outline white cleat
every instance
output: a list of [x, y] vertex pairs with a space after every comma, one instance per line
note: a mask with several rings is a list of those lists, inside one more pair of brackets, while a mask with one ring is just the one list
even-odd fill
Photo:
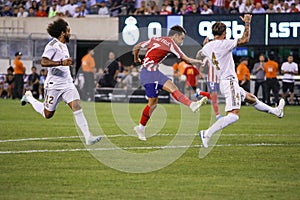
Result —
[[209, 137], [205, 137], [205, 130], [201, 130], [199, 133], [200, 139], [201, 137], [202, 145], [204, 148], [208, 148], [208, 144], [210, 139]]
[[202, 99], [196, 102], [192, 102], [190, 105], [190, 110], [191, 108], [192, 112], [197, 112], [200, 108], [201, 106], [207, 103], [208, 99], [207, 97], [203, 97]]
[[198, 87], [196, 90], [195, 96], [197, 99], [200, 95], [200, 91], [201, 91]]
[[277, 105], [278, 112], [277, 116], [280, 118], [283, 118], [284, 116], [284, 112], [285, 100], [284, 99], [280, 99], [278, 106]]
[[90, 136], [86, 142], [86, 145], [92, 145], [99, 142], [100, 140], [101, 142], [102, 137], [100, 136]]
[[33, 96], [31, 91], [29, 90], [27, 91], [26, 91], [21, 100], [21, 105], [23, 106], [27, 104], [25, 103], [28, 103], [27, 97], [29, 96]]
[[134, 130], [136, 133], [139, 139], [139, 140], [146, 141], [145, 132], [146, 131], [141, 130], [139, 126], [135, 126], [134, 129]]

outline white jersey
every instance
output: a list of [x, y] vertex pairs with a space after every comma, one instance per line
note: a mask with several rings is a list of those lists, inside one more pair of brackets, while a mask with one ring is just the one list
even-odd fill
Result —
[[[48, 70], [48, 74], [44, 84], [44, 88], [47, 89], [63, 89], [73, 87], [73, 81], [70, 70], [68, 66], [58, 66], [54, 67], [49, 67]], [[59, 61], [67, 59], [70, 57], [68, 49], [66, 44], [62, 43], [55, 38], [54, 38], [47, 44], [43, 53], [42, 57], [44, 57], [54, 61]]]
[[[290, 63], [288, 62], [284, 62], [282, 65], [281, 70], [285, 71], [286, 72], [298, 72], [298, 65], [294, 62]], [[284, 74], [283, 77], [283, 82], [290, 82], [290, 83], [294, 82], [294, 75], [292, 74]]]
[[237, 76], [235, 70], [235, 65], [232, 54], [232, 50], [237, 46], [237, 43], [238, 39], [231, 40], [225, 39], [223, 40], [215, 40], [208, 43], [202, 48], [202, 54], [207, 57], [209, 58], [209, 62], [216, 70], [218, 76], [220, 80], [226, 80], [234, 78], [237, 80]]

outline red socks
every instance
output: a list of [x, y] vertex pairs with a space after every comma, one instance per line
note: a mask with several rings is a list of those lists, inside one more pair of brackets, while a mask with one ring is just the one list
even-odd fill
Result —
[[211, 99], [210, 93], [208, 92], [201, 91], [200, 90], [199, 95], [204, 96], [205, 96], [209, 99]]
[[146, 126], [147, 123], [150, 118], [151, 115], [153, 111], [156, 107], [156, 105], [151, 107], [147, 104], [144, 109], [140, 120], [140, 124], [144, 126]]
[[218, 101], [217, 103], [218, 99], [218, 95], [212, 95], [211, 98], [212, 105], [215, 112], [215, 115], [219, 115], [218, 106]]
[[177, 90], [172, 93], [171, 94], [173, 97], [175, 99], [181, 103], [187, 106], [191, 106], [189, 105], [193, 102], [191, 100], [184, 95], [178, 90]]

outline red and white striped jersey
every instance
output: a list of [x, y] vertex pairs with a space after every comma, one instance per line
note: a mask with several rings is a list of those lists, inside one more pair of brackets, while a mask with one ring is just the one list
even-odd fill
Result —
[[208, 82], [212, 82], [219, 83], [219, 79], [217, 75], [217, 73], [215, 67], [212, 66], [214, 65], [211, 65], [208, 59], [208, 57], [205, 57], [203, 61], [203, 65], [207, 67], [208, 68], [207, 81]]
[[157, 70], [160, 63], [171, 53], [173, 53], [177, 58], [181, 58], [185, 55], [174, 41], [169, 37], [158, 37], [156, 38], [152, 38], [149, 40], [141, 43], [141, 47], [144, 48], [148, 47], [147, 48], [146, 54], [144, 59], [143, 62], [143, 67], [147, 68], [148, 71], [155, 71]]

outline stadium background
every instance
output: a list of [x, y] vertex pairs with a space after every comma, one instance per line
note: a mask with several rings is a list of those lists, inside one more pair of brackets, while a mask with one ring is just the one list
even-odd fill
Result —
[[[200, 140], [195, 132], [195, 140], [193, 144], [183, 156], [166, 168], [151, 173], [141, 174], [129, 174], [115, 170], [103, 164], [97, 160], [88, 152], [77, 134], [72, 115], [68, 107], [60, 105], [55, 117], [50, 120], [45, 120], [32, 110], [31, 106], [21, 107], [19, 101], [0, 99], [0, 125], [1, 129], [0, 162], [0, 199], [128, 199], [132, 200], [149, 199], [279, 199], [300, 199], [300, 187], [299, 120], [299, 106], [287, 106], [285, 110], [286, 115], [284, 119], [278, 120], [273, 116], [258, 112], [250, 106], [245, 106], [241, 111], [241, 117], [239, 122], [227, 128], [223, 131], [218, 144], [205, 159], [199, 159]], [[2, 62], [7, 62], [14, 57], [15, 50], [22, 50], [24, 55], [23, 59], [38, 64], [44, 46], [49, 37], [45, 32], [46, 26], [53, 19], [32, 19], [0, 18], [1, 27], [0, 48], [0, 54]], [[97, 54], [97, 63], [105, 62], [108, 50], [116, 50], [120, 52], [131, 50], [131, 46], [119, 46], [117, 38], [118, 26], [118, 18], [86, 18], [84, 19], [68, 19], [71, 25], [75, 40], [70, 44], [72, 53], [77, 62], [77, 68], [81, 55], [90, 47], [97, 46], [99, 42], [106, 40]], [[160, 133], [149, 139], [147, 143], [143, 143], [123, 132], [115, 122], [110, 103], [96, 103], [95, 107], [98, 119], [107, 136], [116, 144], [122, 148], [138, 153], [152, 151], [147, 149], [154, 147], [158, 148], [167, 144], [173, 139], [178, 128], [178, 118], [179, 106], [175, 104], [162, 104], [168, 113], [167, 124]], [[240, 51], [241, 55], [245, 52], [254, 59], [259, 51], [273, 51], [283, 59], [292, 51], [296, 53], [299, 64], [299, 43], [281, 45], [258, 45], [248, 46]], [[205, 106], [201, 112], [201, 117], [199, 129], [206, 128], [211, 120], [211, 107]], [[137, 123], [142, 109], [145, 104], [130, 104], [132, 119]], [[183, 50], [193, 56], [197, 47], [185, 46]], [[252, 27], [252, 33], [256, 33], [262, 27]], [[299, 19], [297, 15], [288, 19]], [[240, 55], [234, 55], [237, 60]], [[82, 102], [85, 107], [88, 102]], [[155, 122], [151, 128], [157, 126]]]
[[[152, 36], [159, 36], [167, 34], [166, 30], [175, 24], [179, 24], [186, 28], [188, 36], [182, 47], [183, 50], [188, 56], [195, 57], [196, 52], [202, 47], [200, 45], [207, 34], [209, 25], [214, 21], [224, 21], [227, 25], [230, 38], [241, 37], [243, 28], [243, 24], [238, 15], [212, 15], [186, 16], [119, 16], [118, 18], [108, 17], [99, 17], [91, 15], [89, 17], [77, 19], [71, 18], [65, 18], [70, 23], [72, 34], [72, 38], [69, 47], [71, 56], [75, 62], [76, 68], [73, 68], [73, 74], [76, 74], [80, 66], [80, 60], [86, 53], [88, 49], [95, 48], [95, 59], [97, 68], [104, 68], [109, 50], [115, 52], [117, 58], [123, 65], [128, 66], [133, 63], [132, 50], [133, 45]], [[275, 60], [281, 64], [291, 52], [294, 56], [294, 61], [300, 64], [300, 20], [300, 13], [291, 13], [279, 14], [275, 14], [259, 14], [253, 15], [252, 28], [250, 42], [245, 46], [236, 48], [233, 53], [236, 64], [238, 64], [239, 58], [247, 56], [249, 59], [249, 65], [250, 71], [257, 60], [260, 53], [267, 55], [271, 53], [275, 54]], [[0, 22], [1, 26], [0, 31], [0, 73], [5, 73], [8, 66], [12, 65], [15, 52], [20, 51], [24, 54], [22, 60], [26, 67], [26, 73], [30, 73], [31, 66], [34, 65], [40, 70], [40, 61], [44, 46], [50, 37], [45, 32], [47, 26], [53, 19], [45, 18], [19, 18], [1, 17]], [[139, 35], [131, 39], [135, 40], [127, 43], [124, 34], [137, 30], [138, 29]], [[172, 56], [163, 62], [168, 66], [172, 66], [176, 61]], [[299, 95], [298, 87], [300, 78], [296, 77], [296, 95]], [[130, 23], [130, 18], [135, 19]]]

